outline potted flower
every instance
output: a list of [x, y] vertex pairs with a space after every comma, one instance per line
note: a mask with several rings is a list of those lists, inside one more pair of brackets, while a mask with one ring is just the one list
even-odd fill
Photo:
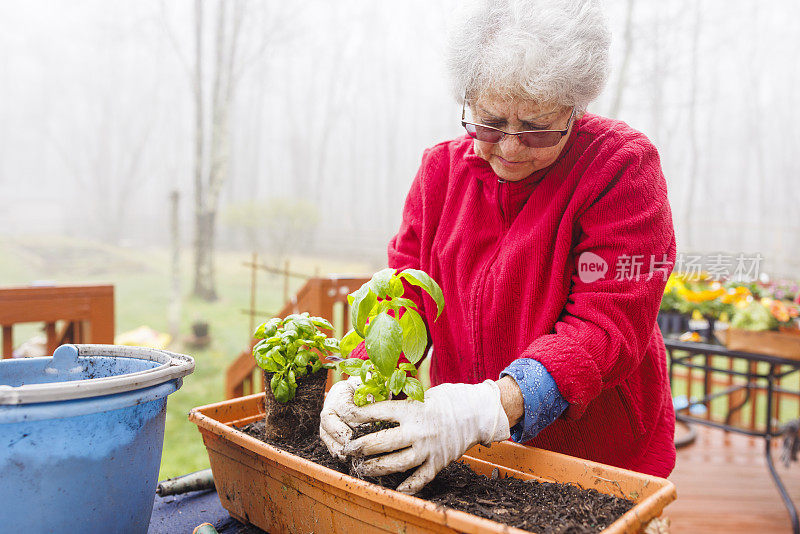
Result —
[[282, 319], [274, 318], [258, 326], [253, 336], [259, 340], [253, 348], [253, 354], [258, 366], [263, 369], [265, 389], [265, 436], [270, 439], [285, 440], [297, 440], [317, 431], [327, 373], [319, 371], [333, 368], [335, 364], [322, 362], [321, 357], [340, 351], [338, 341], [321, 332], [320, 327], [332, 331], [333, 327], [326, 319], [311, 316], [307, 313], [293, 314]]
[[660, 304], [657, 320], [658, 325], [664, 335], [680, 334], [686, 330], [687, 326], [687, 317], [682, 308], [683, 301], [678, 294], [677, 289], [685, 285], [680, 275], [676, 273], [671, 273], [668, 279], [663, 292], [662, 300]]
[[800, 359], [800, 336], [791, 331], [796, 327], [796, 319], [798, 315], [798, 308], [791, 303], [766, 297], [758, 299], [748, 299], [737, 304], [727, 334], [726, 345], [728, 349], [764, 354], [791, 359]]
[[800, 334], [800, 329], [798, 329], [798, 307], [792, 302], [777, 299], [763, 298], [761, 303], [768, 308], [771, 314], [778, 324], [777, 329], [781, 332], [791, 334]]

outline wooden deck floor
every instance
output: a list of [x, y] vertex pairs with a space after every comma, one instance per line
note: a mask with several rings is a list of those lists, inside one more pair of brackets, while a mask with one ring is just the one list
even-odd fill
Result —
[[[678, 451], [676, 468], [670, 478], [677, 487], [677, 500], [665, 508], [665, 514], [671, 521], [671, 534], [792, 533], [789, 517], [770, 476], [764, 457], [764, 440], [726, 433], [721, 430], [694, 425], [698, 434], [696, 442]], [[794, 463], [785, 469], [779, 461], [780, 451], [776, 446], [773, 453], [777, 468], [792, 497], [796, 507], [800, 508], [800, 464]]]

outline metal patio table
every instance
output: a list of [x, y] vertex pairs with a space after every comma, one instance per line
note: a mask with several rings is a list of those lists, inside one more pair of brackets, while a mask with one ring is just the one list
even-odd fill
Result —
[[[702, 397], [692, 399], [687, 393], [687, 405], [676, 410], [676, 418], [681, 421], [709, 426], [764, 439], [765, 445], [764, 453], [770, 473], [790, 516], [794, 534], [800, 534], [800, 527], [797, 510], [775, 468], [772, 453], [772, 439], [781, 436], [779, 429], [773, 424], [772, 416], [775, 393], [787, 393], [798, 395], [800, 391], [786, 389], [778, 384], [779, 380], [800, 371], [800, 357], [793, 359], [755, 353], [730, 350], [718, 344], [681, 341], [664, 337], [665, 344], [669, 358], [669, 374], [672, 382], [676, 368], [681, 367], [702, 371]], [[754, 391], [766, 391], [765, 410], [762, 414], [766, 423], [762, 431], [731, 424], [732, 416], [754, 398]], [[714, 399], [735, 394], [740, 391], [744, 392], [743, 398], [738, 404], [730, 405], [724, 423], [691, 415], [690, 410], [693, 406], [707, 405]], [[736, 384], [719, 391], [711, 392], [711, 373], [718, 373], [746, 378], [744, 383]], [[725, 368], [714, 365], [714, 356], [721, 356], [734, 362], [733, 368]], [[735, 369], [735, 361], [747, 362], [747, 371], [739, 371]], [[704, 356], [702, 365], [690, 360], [697, 355]], [[759, 363], [767, 364], [767, 372], [759, 372]], [[757, 409], [758, 403], [753, 402], [753, 409]]]

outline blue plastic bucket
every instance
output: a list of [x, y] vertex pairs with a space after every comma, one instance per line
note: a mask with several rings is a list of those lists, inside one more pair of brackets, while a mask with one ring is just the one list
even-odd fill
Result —
[[146, 533], [152, 509], [162, 450], [167, 396], [181, 387], [183, 378], [194, 370], [194, 360], [188, 356], [147, 348], [106, 345], [62, 345], [52, 357], [0, 360], [0, 526], [8, 532], [41, 533], [72, 531], [87, 533]]

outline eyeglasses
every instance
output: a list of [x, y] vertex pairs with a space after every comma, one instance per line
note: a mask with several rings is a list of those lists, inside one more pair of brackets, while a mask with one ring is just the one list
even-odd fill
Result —
[[543, 148], [555, 146], [561, 141], [561, 138], [567, 134], [575, 114], [575, 108], [573, 108], [564, 130], [538, 130], [515, 132], [506, 132], [493, 127], [465, 121], [465, 115], [466, 99], [462, 108], [462, 125], [466, 130], [469, 136], [479, 141], [494, 144], [500, 143], [506, 135], [517, 136], [518, 140], [525, 146], [531, 148]]

